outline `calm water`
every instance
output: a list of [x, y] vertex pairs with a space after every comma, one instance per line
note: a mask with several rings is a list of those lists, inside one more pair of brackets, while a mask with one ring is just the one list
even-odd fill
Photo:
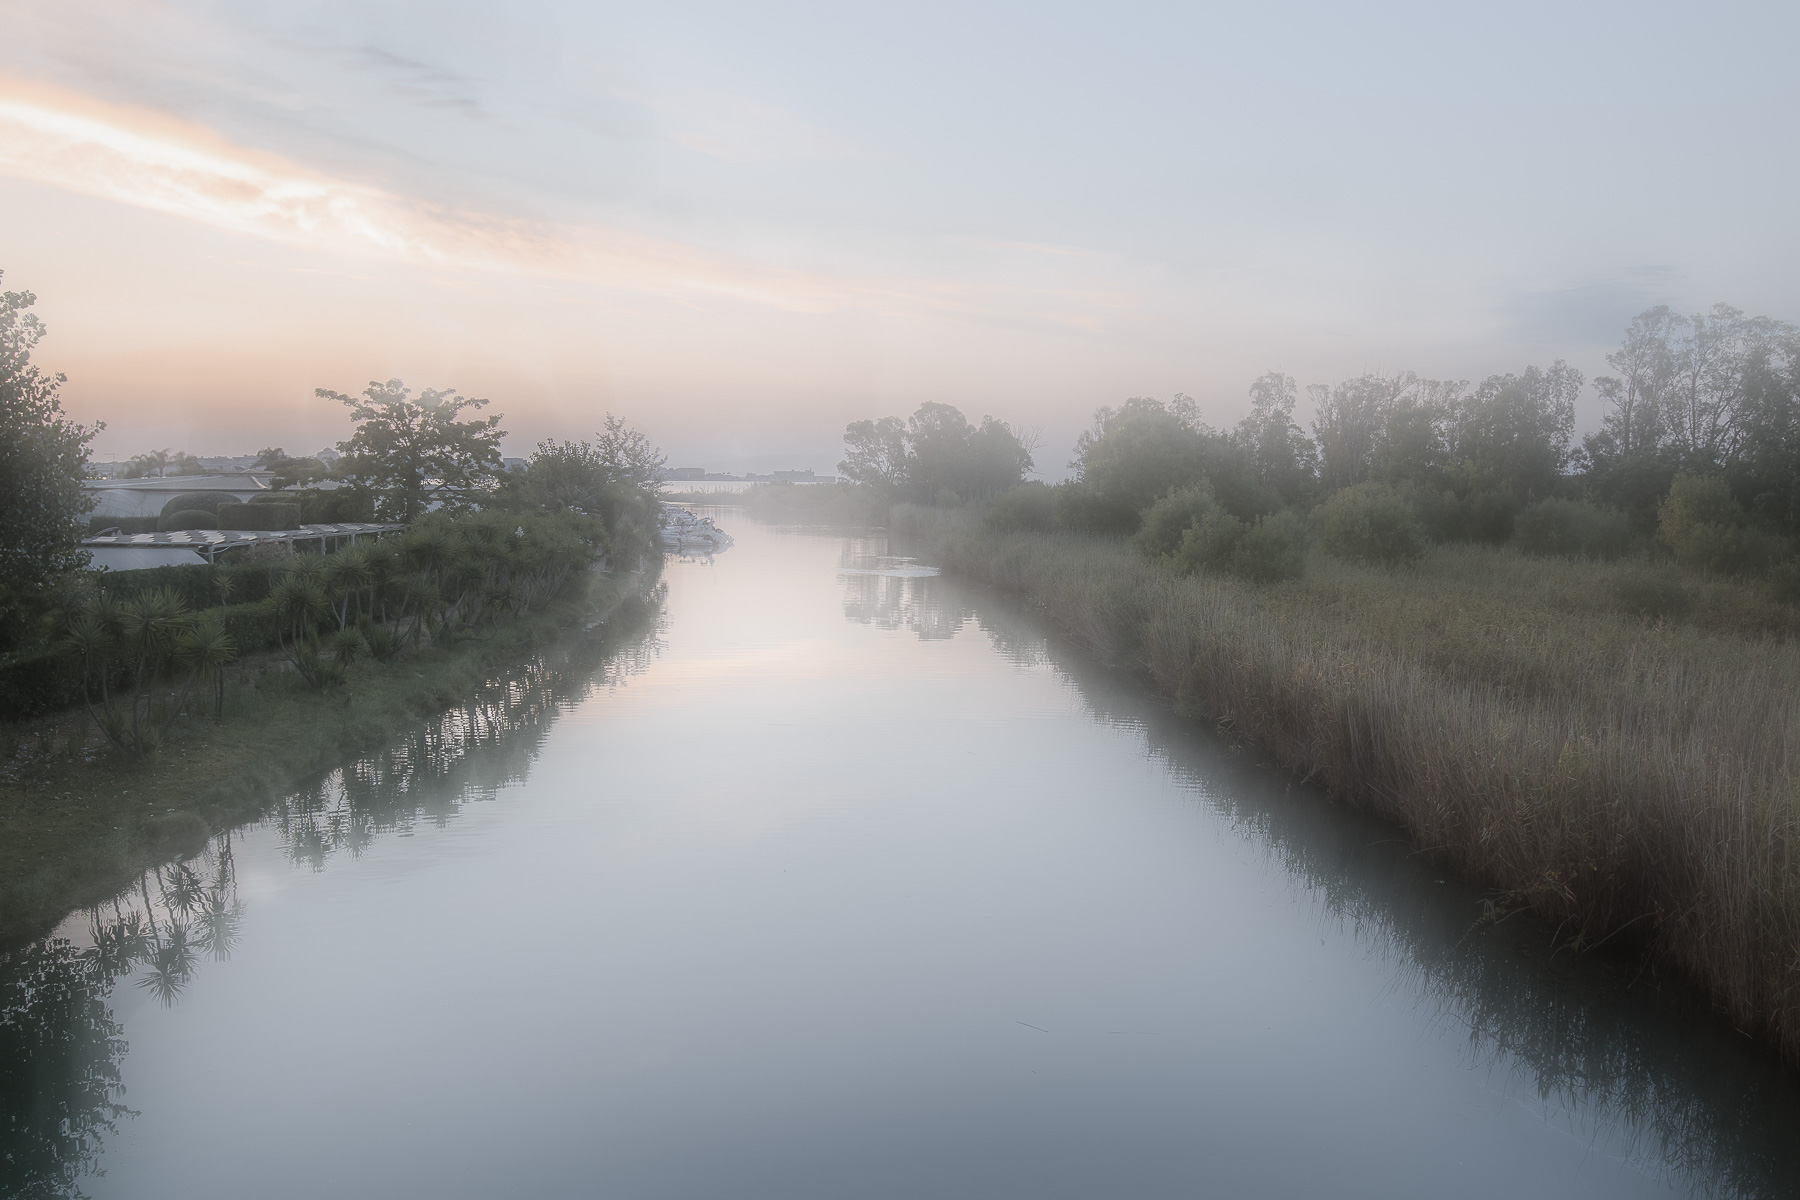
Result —
[[1800, 1181], [1800, 1114], [1792, 1086], [1729, 1033], [1678, 1016], [1588, 965], [1545, 957], [1529, 929], [1477, 925], [1481, 900], [1405, 853], [1388, 831], [1341, 812], [1174, 718], [1136, 686], [1082, 666], [1008, 603], [947, 579], [879, 572], [884, 540], [762, 528], [724, 510], [738, 546], [712, 563], [671, 563], [660, 622], [577, 637], [468, 704], [342, 772], [97, 913], [71, 917], [58, 944], [14, 956], [0, 987], [10, 1188], [70, 1171], [93, 1197], [1188, 1197], [1521, 1197], [1785, 1194]]

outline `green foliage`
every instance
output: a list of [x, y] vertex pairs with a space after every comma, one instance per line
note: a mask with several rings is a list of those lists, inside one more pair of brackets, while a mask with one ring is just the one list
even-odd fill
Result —
[[1056, 528], [1057, 521], [1055, 497], [1051, 488], [1038, 481], [1029, 481], [1008, 490], [995, 499], [984, 515], [984, 520], [989, 528], [1002, 531], [1048, 532]]
[[1527, 554], [1609, 560], [1621, 557], [1631, 548], [1635, 535], [1628, 518], [1619, 510], [1583, 502], [1552, 498], [1534, 503], [1521, 512], [1514, 523], [1514, 543]]
[[1668, 571], [1645, 566], [1631, 569], [1618, 575], [1611, 584], [1611, 596], [1619, 610], [1627, 615], [1660, 621], [1677, 619], [1687, 614], [1692, 605], [1691, 598], [1678, 577]]
[[213, 612], [192, 612], [175, 592], [159, 588], [118, 602], [102, 593], [75, 611], [69, 621], [64, 643], [83, 661], [84, 702], [97, 727], [115, 748], [138, 757], [154, 756], [167, 729], [181, 710], [197, 677], [203, 672], [216, 673], [237, 655], [236, 645]]
[[1245, 521], [1215, 506], [1182, 532], [1181, 541], [1169, 558], [1179, 572], [1189, 575], [1210, 571], [1229, 574], [1260, 583], [1299, 578], [1304, 574], [1309, 532], [1304, 520], [1289, 510]]
[[166, 477], [172, 473], [177, 476], [205, 474], [204, 469], [194, 455], [165, 448], [133, 456], [122, 474], [124, 478]]
[[1105, 407], [1097, 411], [1092, 428], [1081, 435], [1076, 444], [1078, 481], [1102, 504], [1113, 509], [1140, 513], [1170, 491], [1191, 487], [1205, 479], [1209, 457], [1208, 434], [1190, 420], [1153, 399], [1133, 397], [1118, 408]]
[[592, 441], [540, 442], [524, 470], [511, 474], [504, 482], [498, 498], [503, 506], [540, 512], [580, 514], [598, 520], [594, 532], [600, 552], [621, 561], [634, 561], [658, 548], [661, 508], [657, 489], [667, 460], [642, 433], [625, 425], [622, 420], [608, 413], [604, 427]]
[[168, 517], [180, 512], [201, 511], [215, 515], [220, 505], [238, 503], [236, 498], [225, 492], [214, 491], [210, 492], [185, 493], [176, 496], [165, 504], [161, 512], [162, 517]]
[[171, 512], [159, 519], [157, 529], [162, 532], [192, 530], [207, 530], [219, 528], [219, 522], [214, 513], [201, 509]]
[[220, 505], [217, 514], [217, 527], [221, 529], [253, 531], [272, 531], [295, 530], [300, 527], [302, 509], [300, 504], [269, 502], [252, 504]]
[[904, 499], [927, 504], [949, 504], [989, 498], [1018, 485], [1033, 465], [1031, 448], [1015, 429], [989, 415], [973, 426], [958, 409], [942, 403], [925, 402], [904, 424], [896, 417], [853, 422], [845, 429], [846, 456], [838, 468], [849, 481], [874, 488], [890, 500]]
[[1792, 551], [1783, 539], [1748, 527], [1748, 515], [1738, 504], [1723, 478], [1683, 474], [1676, 477], [1668, 495], [1658, 507], [1658, 534], [1685, 567], [1734, 574], [1761, 574]]
[[358, 426], [349, 440], [339, 444], [338, 474], [347, 482], [376, 496], [376, 511], [381, 519], [413, 522], [435, 504], [453, 512], [465, 510], [497, 484], [501, 471], [499, 415], [461, 421], [463, 411], [484, 408], [486, 400], [461, 397], [454, 389], [424, 389], [416, 399], [401, 381], [393, 378], [385, 383], [372, 382], [358, 398], [321, 388], [315, 394], [348, 406]]
[[1412, 564], [1422, 557], [1427, 547], [1425, 532], [1410, 507], [1392, 487], [1371, 481], [1344, 489], [1325, 503], [1316, 512], [1321, 544], [1327, 553], [1346, 560], [1392, 567]]
[[1136, 529], [1140, 519], [1138, 511], [1123, 502], [1103, 496], [1087, 483], [1080, 481], [1066, 481], [1051, 487], [1057, 528], [1073, 532], [1103, 534], [1128, 534]]
[[1184, 536], [1190, 529], [1221, 510], [1210, 488], [1204, 484], [1173, 490], [1144, 511], [1134, 542], [1140, 552], [1153, 558], [1172, 555], [1184, 545]]
[[36, 300], [31, 292], [0, 292], [0, 653], [10, 648], [24, 636], [47, 590], [60, 575], [84, 564], [88, 558], [79, 546], [85, 515], [92, 505], [80, 485], [88, 455], [88, 444], [101, 427], [76, 425], [63, 412], [58, 394], [63, 375], [47, 375], [30, 361], [31, 352], [44, 335], [44, 326], [29, 310]]
[[1512, 536], [1519, 505], [1509, 492], [1492, 489], [1459, 496], [1453, 491], [1420, 486], [1404, 493], [1428, 537], [1435, 542], [1475, 542], [1499, 545]]
[[277, 491], [281, 491], [318, 482], [331, 476], [331, 470], [317, 459], [309, 457], [296, 458], [288, 455], [281, 447], [266, 447], [258, 452], [256, 467], [274, 473], [269, 485]]

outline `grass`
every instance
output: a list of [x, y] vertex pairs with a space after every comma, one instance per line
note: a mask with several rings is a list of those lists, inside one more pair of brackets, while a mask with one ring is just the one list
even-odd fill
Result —
[[1419, 847], [1559, 928], [1574, 945], [1634, 942], [1699, 983], [1739, 1030], [1768, 1040], [1789, 1063], [1800, 1063], [1800, 649], [1794, 615], [1744, 584], [1688, 579], [1682, 619], [1653, 621], [1633, 615], [1619, 598], [1644, 566], [1539, 560], [1499, 549], [1436, 549], [1415, 569], [1358, 568], [1314, 556], [1304, 579], [1264, 586], [1220, 576], [1181, 578], [1110, 538], [990, 532], [968, 515], [900, 509], [894, 531], [926, 540], [946, 568], [1027, 598], [1086, 653], [1143, 671], [1190, 714], [1214, 721], [1332, 794], [1405, 827]]
[[655, 575], [634, 575], [595, 576], [590, 588], [529, 617], [488, 628], [480, 636], [403, 655], [385, 664], [364, 662], [352, 666], [345, 684], [324, 692], [309, 687], [271, 655], [239, 663], [229, 676], [223, 720], [210, 719], [210, 698], [192, 699], [155, 760], [132, 761], [104, 748], [85, 713], [74, 712], [0, 730], [0, 948], [20, 945], [46, 933], [71, 910], [103, 903], [150, 867], [195, 853], [211, 833], [254, 817], [284, 792], [385, 741], [421, 716], [455, 706], [494, 674], [578, 621], [593, 621], [640, 599]]

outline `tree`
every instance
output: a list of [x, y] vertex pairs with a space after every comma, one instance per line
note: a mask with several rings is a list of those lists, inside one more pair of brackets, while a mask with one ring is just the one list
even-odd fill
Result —
[[255, 468], [274, 473], [269, 486], [276, 491], [292, 487], [310, 485], [330, 477], [331, 470], [316, 458], [289, 456], [281, 447], [265, 447], [258, 452]]
[[1080, 435], [1075, 445], [1077, 478], [1105, 503], [1140, 512], [1173, 489], [1187, 488], [1206, 478], [1211, 431], [1197, 425], [1153, 398], [1135, 397], [1114, 408], [1108, 405], [1097, 410], [1092, 427]]
[[1275, 493], [1285, 505], [1299, 505], [1308, 499], [1317, 486], [1318, 454], [1316, 445], [1292, 418], [1299, 389], [1293, 377], [1271, 370], [1252, 383], [1250, 390], [1252, 409], [1232, 434], [1233, 444], [1257, 482]]
[[548, 440], [539, 444], [523, 471], [508, 475], [501, 493], [502, 502], [551, 513], [577, 512], [598, 518], [606, 534], [605, 550], [623, 560], [652, 550], [657, 532], [660, 502], [656, 493], [667, 459], [642, 432], [627, 427], [622, 420], [608, 413], [604, 429], [590, 442]]
[[846, 456], [838, 470], [852, 481], [871, 486], [893, 499], [903, 497], [924, 503], [988, 498], [1017, 485], [1034, 464], [1028, 441], [1007, 423], [986, 415], [979, 426], [972, 425], [957, 407], [927, 401], [904, 423], [897, 417], [852, 422], [845, 430]]
[[878, 420], [865, 420], [849, 423], [845, 432], [846, 458], [838, 464], [839, 472], [852, 481], [870, 486], [890, 496], [898, 494], [908, 481], [909, 467], [905, 424], [898, 417], [886, 417]]
[[86, 564], [87, 556], [80, 548], [84, 515], [93, 504], [80, 487], [91, 441], [102, 425], [82, 426], [66, 418], [57, 392], [66, 377], [46, 374], [30, 362], [31, 351], [46, 333], [42, 324], [29, 310], [37, 298], [30, 292], [0, 292], [0, 650], [17, 640], [19, 618], [57, 576]]
[[1505, 490], [1522, 503], [1550, 495], [1568, 466], [1576, 403], [1584, 382], [1582, 373], [1559, 359], [1547, 370], [1532, 366], [1520, 375], [1493, 375], [1451, 408], [1450, 448], [1471, 490]]
[[435, 506], [458, 512], [495, 487], [502, 469], [500, 414], [471, 420], [458, 420], [464, 410], [485, 408], [488, 400], [462, 397], [453, 389], [423, 389], [415, 400], [400, 379], [391, 379], [385, 383], [372, 382], [359, 398], [322, 388], [315, 390], [318, 397], [336, 400], [350, 408], [358, 427], [350, 439], [337, 445], [343, 456], [336, 467], [343, 480], [376, 496], [376, 513], [383, 519], [411, 522]]
[[176, 475], [194, 475], [203, 474], [204, 470], [196, 457], [188, 453], [164, 448], [158, 450], [136, 455], [129, 459], [124, 474], [125, 478], [167, 477], [172, 467]]

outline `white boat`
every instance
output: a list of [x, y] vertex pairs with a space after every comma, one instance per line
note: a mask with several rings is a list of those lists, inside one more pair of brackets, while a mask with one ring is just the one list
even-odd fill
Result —
[[685, 553], [715, 553], [729, 547], [734, 540], [715, 526], [711, 518], [697, 516], [686, 509], [673, 504], [664, 504], [662, 515], [661, 540], [665, 549]]

